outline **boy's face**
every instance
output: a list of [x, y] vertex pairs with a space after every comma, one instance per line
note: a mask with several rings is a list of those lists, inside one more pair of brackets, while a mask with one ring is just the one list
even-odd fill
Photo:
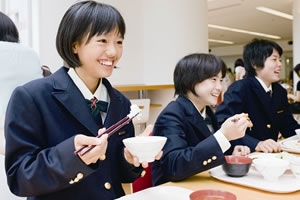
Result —
[[114, 68], [122, 55], [123, 47], [123, 40], [116, 29], [114, 31], [104, 34], [98, 36], [96, 35], [92, 37], [88, 43], [86, 44], [87, 36], [80, 42], [75, 42], [73, 45], [73, 52], [78, 55], [81, 65], [80, 67], [75, 68], [76, 72], [77, 72], [81, 79], [88, 80], [94, 79], [98, 81], [99, 78], [108, 77], [111, 75]]
[[273, 52], [271, 56], [267, 57], [267, 58], [264, 63], [264, 67], [262, 68], [257, 68], [255, 69], [257, 76], [258, 77], [262, 80], [263, 80], [267, 87], [269, 87], [272, 83], [277, 82], [280, 80], [280, 74], [282, 66], [279, 53], [278, 54], [277, 50], [273, 49]]
[[198, 97], [194, 95], [190, 91], [188, 94], [188, 98], [200, 109], [208, 105], [216, 105], [217, 103], [218, 98], [222, 90], [222, 74], [220, 71], [216, 76], [206, 79], [203, 81], [195, 85], [195, 92], [198, 96]]

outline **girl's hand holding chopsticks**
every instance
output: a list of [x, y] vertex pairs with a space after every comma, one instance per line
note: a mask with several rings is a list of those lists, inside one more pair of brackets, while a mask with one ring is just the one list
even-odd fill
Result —
[[250, 124], [250, 121], [247, 119], [249, 119], [248, 114], [242, 113], [241, 114], [237, 114], [227, 119], [222, 125], [220, 129], [221, 131], [224, 135], [229, 141], [234, 140], [239, 138], [244, 137], [247, 128]]
[[83, 162], [87, 165], [94, 163], [96, 163], [99, 159], [101, 160], [105, 159], [105, 155], [107, 147], [107, 140], [108, 134], [102, 134], [105, 130], [105, 128], [98, 130], [98, 136], [101, 135], [99, 138], [95, 137], [88, 136], [80, 134], [75, 136], [74, 142], [75, 150], [77, 150], [81, 148], [83, 146], [91, 146], [95, 145], [95, 148], [94, 148], [87, 153], [88, 154], [81, 156], [79, 153], [78, 155]]

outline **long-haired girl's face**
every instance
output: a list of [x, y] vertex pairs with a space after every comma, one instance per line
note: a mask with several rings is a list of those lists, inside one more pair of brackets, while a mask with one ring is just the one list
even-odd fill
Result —
[[122, 55], [123, 49], [123, 39], [120, 35], [118, 30], [116, 29], [110, 32], [100, 35], [95, 35], [87, 42], [88, 35], [81, 41], [75, 42], [73, 46], [73, 52], [78, 55], [79, 60], [81, 65], [78, 69], [82, 73], [88, 78], [93, 78], [97, 79], [105, 77], [109, 77], [111, 75], [114, 68], [118, 62]]
[[219, 95], [221, 94], [222, 88], [222, 80], [223, 82], [222, 74], [220, 71], [217, 75], [204, 80], [201, 82], [196, 84], [195, 87], [195, 93], [197, 94], [197, 98], [195, 95], [195, 98], [197, 102], [197, 104], [202, 106], [202, 107], [210, 105], [216, 105], [218, 100]]

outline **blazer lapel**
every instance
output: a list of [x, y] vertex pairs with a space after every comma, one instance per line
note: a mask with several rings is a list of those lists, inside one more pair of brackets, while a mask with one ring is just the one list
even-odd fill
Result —
[[211, 133], [205, 122], [203, 118], [191, 101], [184, 97], [181, 96], [177, 98], [177, 101], [180, 101], [178, 102], [185, 105], [183, 106], [186, 110], [187, 118], [191, 125], [196, 128], [197, 132], [196, 130], [195, 132], [200, 134], [201, 132], [201, 137], [206, 136], [204, 137], [208, 137], [212, 134]]
[[61, 69], [52, 75], [54, 80], [53, 84], [54, 92], [52, 93], [55, 98], [69, 111], [72, 116], [76, 119], [83, 125], [94, 135], [98, 135], [98, 129], [99, 129], [92, 116], [90, 112], [83, 96], [79, 89], [76, 86], [68, 75], [67, 73], [68, 69], [64, 67], [61, 68]]
[[261, 107], [262, 110], [263, 108], [264, 112], [269, 119], [271, 119], [272, 113], [272, 100], [265, 91], [256, 78], [254, 78], [254, 77], [250, 79], [252, 79], [253, 87], [252, 87], [255, 93], [258, 100], [259, 100], [258, 104], [259, 102], [262, 106]]

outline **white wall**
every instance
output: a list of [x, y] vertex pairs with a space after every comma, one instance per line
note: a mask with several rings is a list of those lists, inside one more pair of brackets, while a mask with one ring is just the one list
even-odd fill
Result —
[[[102, 2], [110, 4], [116, 7], [121, 13], [125, 20], [127, 27], [124, 44], [124, 53], [118, 65], [119, 69], [116, 69], [111, 77], [109, 78], [114, 85], [135, 84], [144, 84], [148, 85], [159, 84], [173, 84], [172, 76], [174, 67], [178, 60], [187, 54], [197, 52], [208, 52], [208, 44], [207, 40], [208, 36], [207, 25], [207, 4], [206, 0], [191, 0], [187, 1], [177, 0], [150, 0], [131, 0], [129, 4], [128, 1], [108, 0], [103, 0]], [[58, 55], [55, 46], [55, 39], [59, 23], [65, 11], [75, 0], [51, 0], [39, 0], [39, 6], [40, 12], [39, 29], [40, 33], [39, 44], [41, 63], [49, 66], [53, 72], [62, 65], [62, 61]]]
[[[210, 49], [212, 54], [214, 54], [221, 57], [224, 61], [226, 63], [227, 67], [230, 67], [233, 71], [234, 65], [234, 63], [237, 58], [243, 58], [243, 49], [245, 45], [232, 45], [228, 46], [225, 46], [213, 48]], [[286, 56], [290, 57], [290, 53], [293, 49], [293, 46], [288, 44], [288, 40], [282, 40], [278, 41], [274, 41], [279, 44], [283, 50], [282, 60], [282, 64], [281, 79], [286, 79], [286, 77], [288, 74], [286, 66], [285, 59]]]
[[179, 0], [155, 0], [147, 1], [144, 1], [144, 43], [145, 45], [144, 54], [145, 84], [173, 84], [173, 73], [176, 63], [184, 56], [191, 53], [200, 52], [208, 53], [208, 48], [207, 5], [206, 0], [191, 0], [187, 1]]
[[76, 0], [38, 0], [39, 15], [38, 24], [39, 35], [38, 44], [39, 51], [41, 64], [49, 66], [51, 69], [51, 71], [55, 71], [64, 64], [56, 50], [56, 36], [60, 20], [65, 12], [68, 8]]
[[116, 65], [120, 68], [114, 70], [112, 76], [108, 79], [115, 85], [138, 84], [144, 84], [144, 68], [143, 64], [144, 54], [144, 31], [142, 27], [144, 22], [143, 13], [143, 0], [132, 0], [128, 1], [112, 0], [104, 0], [100, 2], [109, 4], [115, 7], [119, 10], [125, 21], [126, 25], [126, 29], [125, 38], [123, 46], [123, 55], [118, 64]]
[[[300, 0], [294, 0], [293, 3], [293, 14], [294, 18], [293, 25], [293, 51], [293, 62], [294, 60], [293, 66], [298, 65], [296, 64], [300, 63], [300, 25]], [[300, 81], [299, 77], [297, 76], [295, 72], [294, 73], [293, 77], [294, 89], [294, 93], [296, 90], [296, 86], [298, 82], [299, 81]]]

